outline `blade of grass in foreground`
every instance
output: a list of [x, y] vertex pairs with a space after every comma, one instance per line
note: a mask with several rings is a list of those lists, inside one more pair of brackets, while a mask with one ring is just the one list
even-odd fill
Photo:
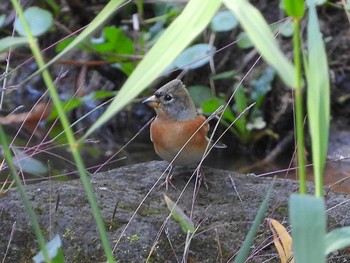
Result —
[[245, 262], [247, 258], [257, 231], [259, 226], [263, 219], [272, 191], [274, 185], [274, 181], [273, 181], [271, 186], [268, 191], [260, 207], [254, 220], [253, 224], [246, 237], [242, 246], [234, 260], [234, 263], [241, 263]]
[[310, 130], [312, 146], [312, 158], [314, 170], [315, 184], [315, 195], [321, 197], [323, 194], [323, 173], [326, 159], [328, 142], [330, 115], [330, 94], [329, 73], [326, 53], [324, 44], [319, 27], [315, 4], [309, 6], [308, 37], [307, 41], [308, 49], [308, 65], [306, 73], [308, 86], [307, 91], [307, 108]]
[[279, 48], [278, 44], [265, 20], [259, 11], [246, 0], [224, 0], [225, 5], [234, 13], [237, 18], [255, 47], [266, 61], [270, 65], [275, 68], [281, 78], [288, 87], [295, 88], [296, 86], [295, 69], [291, 63], [287, 59]]
[[326, 225], [325, 206], [323, 198], [316, 197], [309, 195], [292, 194], [290, 198], [289, 203], [289, 216], [292, 229], [293, 247], [295, 259], [295, 262], [302, 263], [308, 263], [312, 262], [323, 263], [325, 262], [325, 243]]
[[87, 198], [91, 206], [92, 210], [102, 243], [103, 248], [108, 262], [114, 262], [114, 259], [104, 223], [94, 195], [92, 186], [87, 174], [84, 164], [79, 152], [79, 149], [69, 122], [62, 105], [57, 91], [53, 83], [51, 76], [45, 66], [44, 60], [41, 55], [39, 47], [36, 40], [31, 33], [27, 22], [24, 16], [23, 11], [17, 0], [11, 0], [12, 3], [24, 27], [30, 45], [31, 51], [36, 61], [39, 68], [44, 68], [42, 71], [42, 76], [46, 86], [50, 93], [51, 98], [58, 113], [60, 121], [64, 129], [66, 137], [68, 142], [75, 162], [83, 185], [87, 195]]
[[149, 51], [134, 71], [127, 80], [116, 97], [106, 111], [94, 124], [87, 132], [82, 139], [86, 139], [91, 133], [111, 118], [157, 78], [188, 44], [204, 29], [221, 5], [221, 1], [203, 0], [190, 0], [182, 12], [166, 30], [155, 44]]
[[36, 216], [33, 210], [25, 192], [24, 188], [16, 171], [13, 160], [7, 140], [3, 129], [0, 124], [0, 142], [3, 148], [4, 155], [12, 177], [14, 181], [19, 193], [27, 214], [31, 222], [34, 229], [35, 234], [41, 250], [46, 261], [46, 262], [50, 262], [49, 256], [47, 251], [46, 246], [45, 240], [42, 233]]

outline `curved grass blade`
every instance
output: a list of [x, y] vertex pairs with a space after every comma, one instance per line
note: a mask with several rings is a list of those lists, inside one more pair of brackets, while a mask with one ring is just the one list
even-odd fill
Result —
[[326, 246], [326, 255], [333, 252], [337, 250], [343, 249], [350, 246], [350, 226], [346, 226], [341, 228], [335, 229], [326, 234], [325, 238]]
[[221, 1], [203, 0], [191, 0], [176, 20], [170, 25], [159, 39], [146, 55], [134, 71], [127, 80], [116, 97], [106, 111], [87, 132], [82, 139], [84, 139], [108, 120], [111, 118], [157, 78], [167, 67], [207, 25], [218, 9], [221, 5]]
[[274, 185], [274, 181], [273, 181], [271, 186], [268, 191], [260, 207], [254, 220], [253, 224], [246, 237], [242, 245], [242, 246], [234, 260], [234, 263], [241, 263], [245, 262], [248, 256], [255, 236], [257, 232], [259, 226], [263, 219], [265, 212], [267, 208], [268, 202], [270, 198]]
[[320, 30], [315, 5], [310, 5], [309, 9], [308, 34], [307, 44], [308, 46], [308, 66], [306, 67], [307, 87], [307, 108], [310, 130], [312, 146], [312, 156], [315, 178], [315, 194], [319, 197], [323, 195], [323, 173], [327, 152], [329, 130], [330, 114], [330, 88], [329, 73], [326, 53], [324, 44]]
[[224, 4], [233, 12], [251, 41], [267, 63], [276, 69], [279, 75], [286, 85], [291, 88], [296, 88], [295, 68], [287, 59], [279, 48], [278, 44], [265, 20], [259, 11], [246, 0], [223, 0]]

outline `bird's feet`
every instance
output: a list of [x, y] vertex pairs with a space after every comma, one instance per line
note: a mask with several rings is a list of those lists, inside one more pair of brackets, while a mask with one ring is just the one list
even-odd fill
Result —
[[176, 188], [172, 182], [171, 183], [173, 175], [172, 170], [173, 170], [173, 166], [170, 166], [170, 168], [168, 168], [167, 174], [165, 179], [163, 183], [160, 184], [158, 188], [162, 188], [165, 184], [165, 186], [167, 192], [169, 188], [169, 184], [173, 189], [177, 189]]

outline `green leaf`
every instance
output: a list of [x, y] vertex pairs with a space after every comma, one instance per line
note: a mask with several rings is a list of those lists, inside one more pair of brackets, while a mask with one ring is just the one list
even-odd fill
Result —
[[245, 239], [243, 244], [234, 260], [234, 263], [241, 263], [245, 262], [248, 256], [256, 234], [260, 224], [262, 221], [272, 192], [274, 184], [274, 180], [271, 186], [267, 192], [265, 197], [259, 209], [252, 225]]
[[214, 75], [213, 75], [210, 77], [214, 80], [229, 79], [233, 79], [235, 77], [236, 73], [234, 70], [229, 70], [229, 71], [218, 73]]
[[[204, 114], [209, 115], [213, 113], [215, 111], [221, 106], [226, 104], [227, 102], [223, 99], [215, 97], [213, 97], [203, 102], [201, 106]], [[224, 113], [222, 118], [230, 122], [233, 122], [236, 118], [230, 108], [227, 108]]]
[[213, 97], [212, 92], [210, 88], [206, 86], [196, 85], [194, 86], [192, 86], [188, 87], [188, 90], [194, 102], [196, 107], [198, 108], [202, 107], [202, 104], [207, 100]]
[[237, 19], [236, 18], [232, 13], [232, 12], [225, 10], [227, 11], [222, 11], [217, 13], [213, 18], [210, 25], [211, 29], [216, 32], [222, 32], [229, 31], [237, 27], [238, 23]]
[[76, 37], [69, 37], [61, 41], [56, 45], [55, 50], [56, 52], [60, 52], [66, 48], [68, 46], [74, 41]]
[[16, 169], [35, 175], [46, 175], [48, 172], [48, 168], [40, 161], [28, 155], [23, 151], [17, 148], [13, 147], [12, 148], [12, 149], [14, 153], [14, 157], [13, 159]]
[[188, 232], [192, 233], [196, 230], [195, 229], [194, 225], [191, 219], [184, 213], [182, 209], [173, 202], [168, 196], [164, 194], [164, 198], [168, 208], [170, 211], [175, 221], [179, 222], [181, 226], [183, 231], [186, 233]]
[[250, 40], [246, 32], [243, 32], [239, 33], [237, 37], [238, 41], [237, 42], [237, 46], [242, 49], [248, 49], [253, 47], [253, 43]]
[[304, 1], [305, 0], [281, 0], [283, 1], [283, 5], [287, 15], [299, 19], [303, 17], [305, 12]]
[[337, 250], [344, 249], [350, 246], [350, 226], [345, 226], [347, 227], [338, 228], [333, 230], [326, 234], [325, 238], [326, 246], [326, 255], [327, 255]]
[[111, 118], [156, 79], [166, 68], [197, 35], [205, 28], [220, 6], [221, 0], [214, 1], [210, 0], [190, 0], [181, 13], [165, 31], [139, 64], [127, 80], [107, 110], [95, 123], [87, 132], [82, 139], [86, 138], [90, 134]]
[[[49, 30], [53, 23], [53, 18], [52, 14], [48, 11], [40, 8], [38, 7], [30, 7], [24, 11], [24, 15], [27, 22], [30, 28], [30, 31], [33, 36], [39, 36], [43, 34]], [[15, 29], [19, 35], [23, 36], [27, 36], [24, 28], [20, 20], [18, 18], [15, 23]]]
[[197, 44], [190, 47], [185, 50], [178, 56], [174, 62], [175, 66], [181, 69], [195, 69], [200, 67], [208, 63], [209, 63], [213, 56], [216, 49], [216, 48], [208, 44], [204, 43], [200, 44]]
[[6, 15], [2, 14], [4, 15], [0, 15], [0, 28], [4, 26], [6, 19]]
[[[61, 240], [59, 236], [60, 235], [56, 235], [46, 246], [49, 256], [49, 258], [52, 260], [49, 262], [54, 263], [61, 263], [65, 262], [63, 253]], [[46, 262], [42, 253], [43, 252], [39, 252], [36, 256], [33, 257], [34, 262], [37, 263], [44, 263]]]
[[306, 70], [307, 88], [307, 109], [312, 147], [312, 158], [315, 177], [316, 193], [318, 196], [322, 196], [323, 188], [323, 173], [327, 152], [329, 131], [330, 113], [330, 86], [328, 62], [323, 39], [320, 30], [315, 6], [310, 6], [309, 10], [308, 33], [307, 41], [308, 51], [308, 65], [305, 66]]
[[292, 229], [293, 244], [293, 248], [295, 256], [295, 261], [301, 263], [309, 263], [314, 262], [321, 263], [326, 262], [325, 252], [326, 217], [324, 199], [322, 198], [306, 195], [292, 194], [289, 201], [289, 216]]
[[[258, 101], [262, 95], [264, 98], [265, 94], [271, 90], [271, 84], [275, 77], [275, 73], [276, 73], [275, 69], [268, 67], [259, 78], [252, 81], [251, 85], [253, 89], [252, 94], [252, 96], [251, 96], [254, 101]], [[258, 107], [260, 106], [259, 104]]]
[[10, 36], [0, 39], [0, 53], [2, 53], [10, 49], [10, 48], [14, 48], [20, 46], [22, 46], [28, 44], [28, 40], [27, 37], [15, 37]]
[[[128, 54], [133, 54], [134, 52], [134, 44], [132, 40], [124, 33], [124, 31], [119, 28], [113, 27], [106, 27], [103, 29], [103, 33], [102, 40], [100, 43], [96, 43], [92, 42], [92, 46], [97, 52], [104, 53]], [[108, 56], [110, 62], [111, 61], [117, 61], [119, 60], [115, 60], [115, 58]]]
[[[66, 101], [62, 101], [61, 103], [63, 108], [66, 113], [76, 108], [84, 103], [85, 102], [81, 99], [77, 98], [72, 98]], [[58, 112], [56, 108], [53, 108], [51, 113], [47, 120], [51, 121], [56, 119], [57, 117], [58, 119]]]
[[[247, 108], [248, 104], [248, 99], [246, 95], [246, 91], [245, 87], [241, 86], [237, 89], [234, 99], [235, 100], [234, 107], [236, 113], [239, 114], [245, 110]], [[245, 135], [243, 134], [248, 133], [247, 128], [247, 115], [245, 114], [241, 116], [240, 117], [240, 118], [235, 121], [235, 126], [239, 132], [240, 135]]]
[[280, 32], [282, 36], [288, 38], [293, 36], [294, 31], [294, 27], [292, 21], [288, 21], [286, 22], [282, 22], [277, 24], [279, 32]]
[[284, 55], [280, 49], [276, 40], [272, 34], [270, 29], [260, 12], [247, 1], [245, 0], [223, 0], [226, 6], [233, 12], [255, 47], [259, 52], [267, 63], [275, 68], [281, 78], [288, 87], [293, 88], [297, 86], [295, 75], [295, 68]]

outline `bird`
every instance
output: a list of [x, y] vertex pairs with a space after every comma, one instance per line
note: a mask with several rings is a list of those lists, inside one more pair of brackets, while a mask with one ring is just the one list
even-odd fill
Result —
[[[213, 145], [208, 138], [209, 125], [206, 117], [198, 112], [190, 95], [184, 84], [178, 78], [169, 82], [160, 88], [150, 97], [144, 100], [143, 103], [155, 109], [156, 116], [150, 126], [150, 138], [153, 143], [155, 151], [159, 157], [171, 164], [171, 171], [173, 166], [182, 166], [193, 167], [199, 164], [202, 159], [208, 145]], [[168, 180], [172, 178], [167, 175], [166, 182], [166, 187], [168, 187]], [[225, 146], [220, 144], [217, 148], [225, 148]]]

